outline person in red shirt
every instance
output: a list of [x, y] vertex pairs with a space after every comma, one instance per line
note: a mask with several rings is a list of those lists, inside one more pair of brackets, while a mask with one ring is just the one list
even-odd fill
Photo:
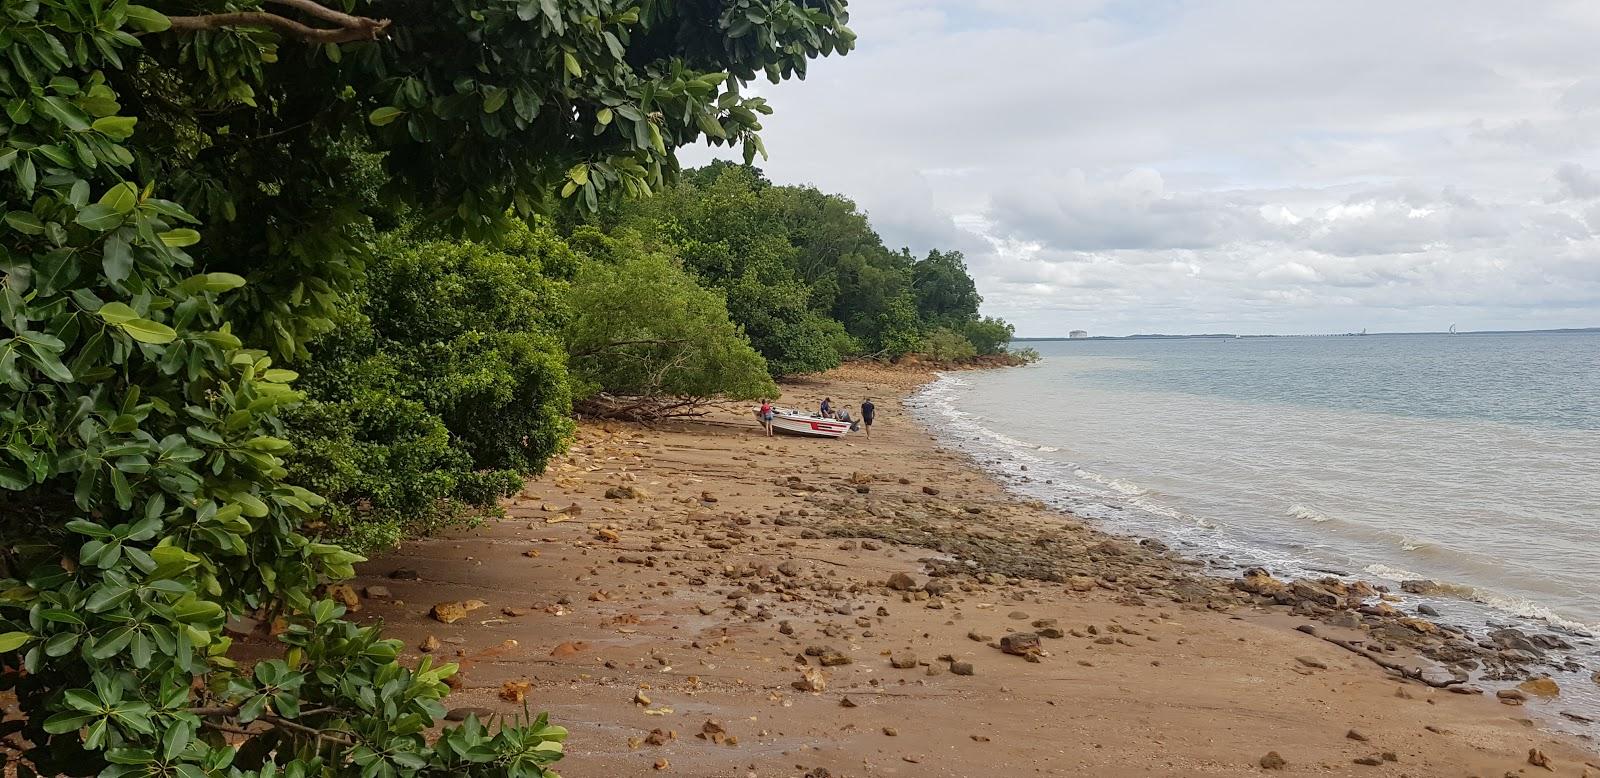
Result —
[[760, 405], [759, 414], [763, 427], [766, 436], [770, 437], [774, 435], [773, 428], [774, 411], [773, 407], [767, 399], [763, 398]]

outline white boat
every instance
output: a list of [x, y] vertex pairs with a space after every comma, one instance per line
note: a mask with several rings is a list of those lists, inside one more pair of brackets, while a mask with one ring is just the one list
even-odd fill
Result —
[[[850, 431], [851, 423], [828, 418], [800, 411], [783, 409], [774, 409], [773, 429], [777, 432], [813, 437], [840, 438]], [[759, 421], [760, 413], [757, 409], [756, 414]]]

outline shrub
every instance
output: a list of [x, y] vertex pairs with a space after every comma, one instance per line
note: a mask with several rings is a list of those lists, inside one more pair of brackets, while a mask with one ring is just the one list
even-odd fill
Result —
[[732, 322], [720, 293], [701, 287], [669, 257], [612, 241], [607, 252], [613, 261], [595, 260], [582, 269], [572, 287], [572, 318], [564, 332], [580, 399], [592, 400], [601, 393], [634, 400], [610, 405], [607, 412], [628, 415], [657, 415], [663, 412], [691, 411], [703, 400], [718, 396], [741, 399], [777, 396], [777, 389], [768, 374], [766, 364]]
[[978, 355], [989, 356], [1005, 353], [1015, 331], [1014, 326], [993, 316], [967, 322], [962, 331], [964, 336], [974, 347]]
[[577, 256], [544, 225], [516, 228], [499, 243], [412, 240], [405, 232], [384, 237], [372, 259], [354, 311], [347, 312], [304, 372], [309, 401], [289, 415], [289, 430], [298, 450], [289, 463], [292, 475], [330, 499], [323, 518], [326, 534], [353, 548], [374, 549], [485, 515], [564, 447], [571, 431], [571, 400], [563, 350], [557, 334], [565, 316], [565, 281], [578, 264]]
[[937, 328], [925, 336], [921, 348], [921, 353], [928, 358], [940, 362], [956, 362], [976, 356], [977, 352], [971, 343], [959, 333], [946, 328]]

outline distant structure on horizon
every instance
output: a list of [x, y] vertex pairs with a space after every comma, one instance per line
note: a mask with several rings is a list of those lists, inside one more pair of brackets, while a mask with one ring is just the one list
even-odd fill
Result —
[[1085, 339], [1088, 337], [1088, 333], [1083, 330], [1073, 330], [1069, 332], [1069, 339]]

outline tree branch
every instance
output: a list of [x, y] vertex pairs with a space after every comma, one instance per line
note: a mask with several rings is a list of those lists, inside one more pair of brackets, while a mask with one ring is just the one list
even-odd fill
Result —
[[269, 2], [301, 10], [309, 15], [339, 25], [334, 28], [313, 27], [287, 17], [260, 11], [246, 11], [188, 16], [169, 16], [174, 31], [191, 32], [239, 27], [263, 27], [275, 30], [310, 43], [340, 43], [364, 40], [376, 40], [384, 34], [391, 24], [391, 20], [352, 16], [308, 0], [265, 0]]

